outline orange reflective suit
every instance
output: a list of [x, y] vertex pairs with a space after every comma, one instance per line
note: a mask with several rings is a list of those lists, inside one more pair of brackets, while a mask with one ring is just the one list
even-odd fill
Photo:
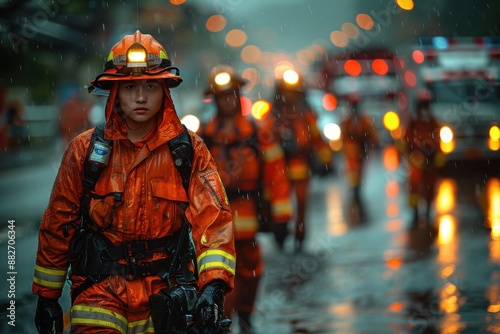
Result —
[[308, 195], [310, 180], [312, 173], [312, 163], [316, 160], [321, 165], [331, 167], [331, 161], [333, 157], [333, 152], [328, 145], [322, 138], [318, 128], [314, 111], [308, 107], [300, 108], [296, 108], [292, 106], [283, 105], [280, 110], [274, 109], [270, 115], [272, 118], [272, 127], [275, 135], [282, 144], [287, 162], [288, 176], [291, 183], [296, 200], [296, 223], [295, 234], [296, 240], [300, 243], [305, 239], [305, 225]]
[[227, 296], [225, 302], [226, 313], [229, 317], [235, 311], [248, 314], [252, 312], [256, 298], [258, 285], [264, 268], [259, 245], [256, 241], [256, 234], [259, 230], [259, 220], [256, 208], [256, 190], [260, 191], [264, 190], [268, 195], [271, 205], [271, 216], [274, 223], [288, 223], [292, 212], [292, 207], [290, 201], [290, 188], [286, 173], [286, 166], [282, 150], [279, 143], [275, 142], [265, 122], [254, 123], [240, 113], [233, 118], [234, 126], [229, 132], [222, 129], [219, 117], [215, 118], [204, 126], [200, 133], [210, 150], [215, 160], [230, 201], [235, 228], [235, 238], [237, 261], [235, 287], [234, 292]]
[[437, 166], [439, 165], [442, 156], [440, 147], [439, 130], [439, 125], [432, 117], [427, 119], [417, 118], [411, 120], [407, 126], [405, 133], [405, 143], [407, 159], [408, 159], [409, 203], [410, 207], [417, 209], [420, 199], [424, 199], [429, 206], [435, 196], [435, 188], [438, 176]]
[[[189, 131], [194, 151], [191, 179], [188, 193], [183, 189], [181, 177], [173, 162], [167, 142], [179, 134], [183, 129], [174, 109], [168, 88], [164, 86], [165, 96], [163, 112], [159, 112], [157, 126], [139, 142], [133, 143], [127, 139], [126, 126], [117, 113], [115, 105], [117, 89], [116, 83], [107, 101], [105, 137], [114, 141], [109, 164], [102, 173], [94, 191], [95, 196], [90, 203], [90, 216], [97, 225], [103, 227], [110, 223], [109, 227], [102, 232], [115, 246], [127, 241], [146, 240], [164, 237], [179, 229], [183, 212], [180, 203], [188, 204], [185, 214], [192, 227], [192, 236], [196, 252], [199, 276], [198, 285], [200, 289], [213, 280], [220, 279], [227, 283], [229, 290], [233, 288], [235, 268], [234, 232], [230, 207], [214, 161], [199, 136]], [[75, 229], [67, 225], [79, 222], [79, 210], [83, 178], [83, 165], [92, 131], [86, 131], [75, 138], [64, 154], [48, 205], [41, 222], [32, 293], [49, 298], [60, 298], [68, 269], [68, 246]], [[151, 294], [155, 294], [168, 285], [157, 275], [128, 280], [120, 275], [112, 275], [84, 290], [75, 300], [71, 309], [72, 332], [79, 333], [150, 333], [154, 332], [151, 320], [148, 299]], [[167, 257], [167, 252], [155, 252], [152, 258], [131, 259], [140, 263]], [[86, 279], [69, 272], [73, 290]], [[115, 194], [121, 194], [121, 201], [117, 202]]]
[[351, 114], [342, 120], [341, 124], [343, 152], [346, 166], [347, 179], [348, 185], [355, 190], [355, 195], [357, 197], [363, 174], [364, 166], [367, 156], [368, 150], [372, 147], [378, 145], [378, 137], [373, 123], [368, 116], [361, 114]]

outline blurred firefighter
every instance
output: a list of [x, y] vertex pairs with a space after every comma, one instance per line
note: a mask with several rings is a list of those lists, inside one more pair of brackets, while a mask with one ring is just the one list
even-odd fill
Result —
[[79, 93], [75, 92], [62, 104], [60, 111], [60, 116], [59, 129], [62, 141], [63, 149], [67, 148], [70, 142], [79, 134], [86, 130], [90, 129], [92, 126], [90, 119], [90, 112], [92, 105], [91, 101], [86, 101], [81, 97]]
[[[309, 186], [311, 178], [314, 172], [324, 176], [332, 170], [333, 151], [323, 139], [318, 128], [316, 116], [306, 99], [306, 89], [305, 84], [299, 74], [293, 70], [284, 71], [283, 77], [275, 82], [275, 101], [270, 115], [273, 131], [284, 149], [288, 171], [288, 175], [296, 201], [295, 224], [295, 250], [300, 250], [306, 234], [306, 217]], [[288, 233], [287, 229], [276, 229], [276, 241], [282, 249]]]
[[8, 127], [9, 147], [14, 149], [19, 147], [27, 141], [27, 135], [25, 127], [25, 108], [23, 103], [20, 99], [16, 98], [9, 101], [7, 105], [7, 109], [6, 114]]
[[182, 82], [178, 68], [172, 66], [164, 47], [150, 35], [138, 31], [132, 35], [126, 35], [111, 50], [103, 72], [94, 79], [89, 90], [109, 92], [105, 111], [106, 123], [77, 136], [65, 151], [48, 206], [41, 221], [32, 292], [38, 296], [35, 324], [39, 333], [63, 333], [63, 319], [62, 310], [59, 301], [70, 265], [69, 278], [71, 282], [71, 333], [182, 333], [197, 329], [196, 333], [227, 333], [222, 311], [224, 295], [232, 290], [235, 270], [234, 232], [230, 207], [213, 158], [200, 137], [183, 126], [177, 115], [169, 90]]
[[409, 121], [406, 127], [404, 141], [405, 154], [408, 162], [409, 204], [413, 211], [412, 226], [417, 226], [419, 222], [419, 206], [422, 200], [425, 205], [425, 220], [429, 223], [431, 207], [435, 196], [436, 186], [438, 178], [438, 169], [444, 164], [444, 156], [440, 148], [440, 138], [439, 133], [440, 127], [431, 112], [430, 108], [430, 104], [432, 97], [428, 90], [422, 89], [417, 94], [417, 98], [416, 111], [414, 115]]
[[256, 122], [253, 118], [244, 116], [242, 110], [240, 89], [246, 82], [237, 75], [232, 67], [227, 65], [218, 65], [213, 68], [209, 76], [208, 87], [205, 93], [206, 97], [212, 97], [216, 108], [216, 115], [212, 120], [202, 126], [199, 133], [205, 142], [215, 160], [231, 206], [235, 230], [236, 266], [235, 287], [232, 293], [226, 296], [225, 303], [227, 315], [232, 316], [235, 312], [238, 318], [241, 333], [252, 333], [252, 328], [250, 320], [257, 294], [258, 287], [264, 268], [259, 245], [256, 239], [259, 226], [268, 215], [260, 205], [265, 193], [269, 200], [271, 221], [278, 226], [286, 226], [291, 217], [290, 188], [286, 173], [286, 167], [283, 152], [278, 142], [273, 141], [265, 122]]
[[372, 119], [361, 110], [361, 96], [356, 93], [345, 95], [347, 109], [347, 113], [341, 122], [342, 142], [342, 146], [345, 163], [348, 185], [352, 191], [353, 199], [355, 203], [361, 203], [360, 193], [365, 164], [370, 150], [379, 144], [378, 136]]

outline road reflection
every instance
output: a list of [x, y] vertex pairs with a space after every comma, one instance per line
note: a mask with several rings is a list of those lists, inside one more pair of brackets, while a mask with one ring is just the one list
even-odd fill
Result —
[[395, 158], [390, 151], [381, 154], [364, 184], [364, 205], [370, 219], [362, 223], [351, 210], [352, 206], [342, 178], [329, 179], [333, 182], [316, 182], [311, 198], [313, 210], [310, 215], [312, 221], [310, 238], [304, 253], [277, 253], [267, 245], [267, 268], [263, 290], [263, 298], [257, 306], [257, 313], [260, 319], [258, 333], [278, 332], [289, 333], [387, 333], [410, 334], [432, 333], [439, 334], [500, 334], [500, 239], [496, 232], [500, 218], [500, 179], [488, 179], [478, 182], [471, 175], [442, 177], [437, 184], [432, 219], [429, 223], [411, 226], [411, 213], [407, 205], [406, 179], [402, 178], [404, 166], [394, 167]]

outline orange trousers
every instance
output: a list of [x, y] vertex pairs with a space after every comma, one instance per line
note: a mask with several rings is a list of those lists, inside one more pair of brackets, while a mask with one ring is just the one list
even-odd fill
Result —
[[264, 267], [261, 255], [260, 247], [255, 239], [251, 239], [235, 240], [236, 258], [237, 259], [236, 268], [235, 282], [233, 291], [225, 297], [224, 305], [226, 317], [231, 317], [234, 312], [252, 313], [257, 296], [257, 291]]
[[[151, 276], [128, 281], [117, 275], [111, 275], [103, 281], [95, 284], [81, 293], [76, 299], [70, 313], [71, 327], [71, 333], [75, 334], [84, 333], [118, 333], [122, 334], [137, 333], [155, 333], [150, 315], [149, 296], [157, 293], [166, 286], [159, 276]], [[83, 279], [80, 277], [73, 277], [73, 283], [77, 284]]]
[[434, 198], [436, 189], [436, 184], [438, 177], [437, 171], [433, 168], [420, 168], [410, 165], [409, 174], [409, 205], [414, 208], [418, 206], [420, 199], [424, 199], [427, 203], [431, 203]]

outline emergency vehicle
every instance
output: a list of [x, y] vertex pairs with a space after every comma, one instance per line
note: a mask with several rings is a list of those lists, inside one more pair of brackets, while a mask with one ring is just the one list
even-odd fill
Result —
[[379, 136], [380, 144], [384, 146], [393, 142], [391, 132], [396, 130], [399, 125], [398, 106], [395, 97], [399, 90], [399, 80], [397, 79], [396, 58], [392, 50], [385, 48], [365, 48], [358, 51], [337, 53], [329, 56], [327, 61], [321, 66], [319, 78], [323, 78], [322, 86], [326, 94], [333, 94], [339, 102], [337, 111], [341, 118], [348, 109], [345, 103], [345, 98], [351, 94], [356, 94], [361, 97], [361, 110], [372, 118]]
[[414, 111], [416, 95], [420, 89], [427, 89], [431, 95], [431, 111], [440, 125], [441, 148], [449, 161], [496, 157], [500, 148], [500, 92], [499, 88], [500, 38], [454, 38], [434, 37], [432, 38], [420, 38], [416, 44], [403, 51], [399, 77], [401, 81], [400, 107], [405, 119]]

